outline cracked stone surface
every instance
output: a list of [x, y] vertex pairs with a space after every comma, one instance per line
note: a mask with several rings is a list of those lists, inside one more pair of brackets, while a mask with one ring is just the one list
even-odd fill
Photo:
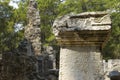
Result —
[[101, 50], [105, 43], [108, 39], [111, 28], [111, 22], [110, 15], [105, 12], [83, 12], [85, 13], [75, 14], [71, 14], [65, 15], [56, 19], [53, 25], [53, 32], [58, 42], [61, 47], [60, 54], [60, 65], [59, 80], [103, 80], [103, 76], [102, 63]]

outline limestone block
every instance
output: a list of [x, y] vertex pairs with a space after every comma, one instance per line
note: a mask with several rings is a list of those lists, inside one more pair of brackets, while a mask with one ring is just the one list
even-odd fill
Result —
[[[59, 80], [100, 80], [100, 76], [98, 76], [99, 73], [99, 75], [101, 74], [102, 76], [100, 69], [100, 64], [99, 60], [101, 59], [95, 59], [95, 56], [93, 56], [94, 52], [96, 54], [100, 54], [99, 50], [97, 49], [99, 48], [87, 46], [86, 48], [86, 46], [82, 47], [77, 47], [78, 46], [74, 47], [65, 47], [61, 48], [60, 59], [60, 65]], [[100, 58], [100, 56], [97, 56], [97, 58]]]
[[102, 61], [100, 48], [102, 47], [107, 40], [108, 39], [111, 28], [111, 22], [110, 15], [105, 12], [85, 12], [85, 13], [65, 15], [56, 19], [53, 25], [53, 33], [54, 33], [57, 40], [61, 47], [60, 58], [60, 65], [59, 80], [103, 80], [103, 70], [101, 70], [102, 66]]
[[[104, 71], [104, 80], [110, 80], [110, 73], [116, 71], [120, 72], [120, 59], [112, 59], [108, 60], [106, 63], [105, 61], [103, 67], [105, 68]], [[114, 77], [115, 77], [115, 76], [114, 75]], [[117, 77], [116, 76], [116, 78], [117, 78]], [[118, 80], [119, 80], [119, 79], [118, 78]]]
[[105, 12], [84, 12], [86, 13], [75, 14], [71, 14], [60, 17], [56, 19], [53, 25], [53, 33], [55, 34], [56, 38], [58, 41], [60, 45], [78, 45], [76, 46], [82, 45], [84, 46], [85, 45], [102, 46], [107, 40], [108, 39], [111, 28], [111, 22], [110, 15]]

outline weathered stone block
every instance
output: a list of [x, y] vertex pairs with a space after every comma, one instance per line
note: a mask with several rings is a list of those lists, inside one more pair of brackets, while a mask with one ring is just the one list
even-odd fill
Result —
[[84, 12], [86, 13], [75, 14], [71, 14], [60, 17], [56, 19], [53, 25], [53, 32], [55, 35], [58, 42], [61, 46], [60, 55], [60, 65], [59, 80], [103, 80], [103, 71], [101, 71], [102, 65], [101, 51], [100, 48], [104, 45], [107, 40], [108, 39], [111, 28], [111, 22], [110, 15], [105, 12]]
[[56, 38], [60, 44], [61, 45], [69, 45], [67, 46], [74, 45], [79, 46], [84, 45], [99, 46], [103, 45], [106, 40], [108, 39], [110, 30], [111, 30], [111, 22], [110, 15], [105, 12], [86, 12], [84, 13], [78, 14], [74, 14], [66, 15], [63, 17], [57, 18], [54, 23], [53, 26], [53, 31], [56, 37]]

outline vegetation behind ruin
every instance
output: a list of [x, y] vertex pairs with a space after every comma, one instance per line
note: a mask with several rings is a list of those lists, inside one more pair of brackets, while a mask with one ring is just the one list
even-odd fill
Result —
[[[108, 11], [111, 16], [112, 22], [112, 26], [111, 35], [109, 40], [107, 44], [102, 50], [103, 56], [105, 59], [114, 58], [120, 58], [120, 19], [120, 4], [119, 0], [36, 0], [38, 4], [38, 9], [40, 13], [41, 22], [40, 29], [41, 27], [42, 42], [42, 46], [58, 46], [54, 36], [52, 32], [52, 25], [56, 17], [63, 16], [61, 15], [72, 13], [79, 13], [89, 11]], [[2, 54], [5, 52], [9, 51], [13, 51], [17, 48], [20, 43], [24, 38], [24, 27], [27, 25], [28, 21], [27, 16], [28, 0], [20, 0], [19, 2], [15, 2], [18, 4], [18, 8], [15, 8], [9, 5], [10, 0], [0, 0], [0, 54]], [[23, 29], [18, 28], [21, 24], [22, 28]]]

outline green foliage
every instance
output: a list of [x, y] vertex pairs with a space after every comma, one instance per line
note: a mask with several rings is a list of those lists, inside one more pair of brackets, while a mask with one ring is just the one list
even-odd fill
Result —
[[14, 18], [16, 23], [20, 23], [24, 25], [24, 27], [27, 23], [27, 12], [28, 0], [24, 1], [26, 2], [22, 1], [20, 1], [19, 5], [18, 3], [19, 8], [14, 10]]
[[110, 39], [108, 43], [104, 49], [103, 53], [104, 53], [105, 58], [109, 58], [107, 57], [112, 58], [120, 58], [120, 21], [119, 23], [120, 19], [120, 13], [119, 12], [115, 12], [114, 14], [113, 12], [111, 16], [112, 20], [112, 28], [111, 35]]
[[58, 9], [59, 13], [60, 16], [71, 12], [77, 13], [89, 11], [102, 11], [106, 10], [106, 5], [105, 7], [106, 2], [103, 0], [66, 0], [66, 1], [60, 4]]
[[[46, 46], [51, 45], [57, 45], [55, 39], [54, 35], [52, 33], [52, 28], [51, 28], [54, 21], [57, 16], [60, 16], [71, 13], [72, 12], [77, 13], [89, 11], [105, 11], [107, 10], [111, 12], [112, 23], [112, 27], [111, 34], [109, 41], [106, 46], [103, 50], [103, 55], [105, 59], [112, 58], [120, 58], [120, 22], [120, 4], [119, 0], [66, 0], [63, 2], [60, 0], [36, 0], [38, 3], [38, 8], [40, 12], [41, 22], [41, 26], [40, 24], [41, 29], [42, 41], [43, 44], [41, 44]], [[10, 0], [6, 0], [2, 1], [0, 0], [0, 44], [0, 51], [4, 51], [13, 49], [17, 47], [18, 46], [18, 42], [24, 37], [23, 34], [24, 30], [16, 32], [13, 30], [15, 30], [14, 25], [17, 24], [21, 23], [24, 27], [27, 23], [27, 11], [28, 1], [30, 0], [20, 0], [19, 7], [18, 9], [14, 9], [8, 5], [9, 1]]]
[[120, 21], [119, 23], [120, 19], [120, 4], [119, 0], [110, 0], [112, 1], [106, 0], [66, 0], [65, 2], [60, 4], [58, 9], [57, 9], [59, 13], [58, 16], [59, 16], [70, 13], [71, 12], [77, 13], [89, 11], [106, 11], [106, 10], [110, 11], [112, 22], [112, 27], [110, 39], [109, 41], [103, 50], [103, 56], [105, 59], [114, 58], [120, 58]]
[[18, 43], [22, 38], [17, 38], [23, 33], [19, 34], [21, 32], [15, 32], [14, 26], [16, 22], [16, 18], [14, 14], [15, 9], [14, 11], [13, 7], [9, 6], [9, 0], [3, 0], [5, 1], [0, 1], [0, 53], [4, 53], [2, 52], [7, 51], [14, 50], [16, 47], [17, 49]]
[[37, 0], [38, 6], [39, 12], [40, 10], [41, 23], [40, 28], [41, 26], [42, 40], [43, 45], [55, 45], [54, 41], [55, 43], [54, 39], [56, 39], [52, 37], [54, 36], [52, 33], [52, 28], [51, 28], [55, 18], [57, 17], [57, 8], [60, 1], [58, 0]]
[[112, 12], [111, 14], [112, 24], [112, 26], [111, 35], [108, 43], [104, 49], [103, 50], [103, 55], [105, 59], [114, 58], [118, 58], [119, 60], [120, 56], [120, 21], [119, 23], [120, 19], [120, 4], [119, 0], [114, 0], [108, 1], [110, 0], [105, 0], [107, 4], [104, 6]]
[[120, 1], [118, 0], [105, 0], [106, 4], [105, 5], [106, 8], [112, 10], [120, 11]]
[[[4, 2], [0, 2], [0, 16], [1, 14], [0, 19], [0, 29], [1, 27], [0, 32], [0, 38], [1, 40], [0, 41], [1, 45], [0, 43], [0, 48], [1, 50], [0, 51], [4, 50], [8, 50], [9, 49], [6, 42], [6, 41], [10, 40], [8, 38], [9, 33], [10, 35], [13, 30], [13, 25], [13, 24], [11, 20], [11, 17], [13, 13], [12, 12], [12, 7], [8, 6], [8, 3], [10, 2], [6, 1]], [[12, 26], [12, 27], [8, 27], [11, 26]]]

